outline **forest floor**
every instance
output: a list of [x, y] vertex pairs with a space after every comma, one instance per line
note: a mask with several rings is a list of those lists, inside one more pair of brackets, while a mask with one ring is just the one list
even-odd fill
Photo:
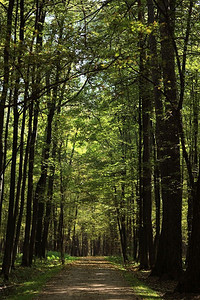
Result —
[[132, 273], [141, 281], [147, 286], [148, 286], [155, 291], [157, 291], [160, 295], [161, 299], [166, 300], [200, 300], [200, 295], [198, 294], [189, 293], [187, 294], [175, 292], [174, 291], [178, 283], [177, 281], [171, 280], [162, 280], [155, 276], [150, 276], [151, 271], [148, 271], [140, 270], [135, 266], [127, 265], [126, 270], [127, 270]]
[[134, 290], [130, 287], [130, 283], [124, 279], [122, 272], [109, 262], [101, 257], [86, 257], [78, 260], [66, 268], [49, 281], [40, 294], [40, 295], [33, 299], [36, 300], [60, 300], [69, 299], [77, 300], [83, 299], [87, 300], [92, 299], [98, 300], [96, 299], [104, 300], [109, 299], [116, 300], [120, 300], [124, 299], [131, 300], [141, 299], [134, 294]]
[[[115, 300], [129, 299], [133, 300], [146, 299], [165, 299], [172, 300], [179, 299], [184, 300], [195, 299], [200, 299], [200, 295], [188, 294], [174, 294], [173, 291], [177, 283], [173, 281], [160, 281], [158, 278], [149, 276], [149, 271], [140, 271], [135, 267], [128, 266], [124, 269], [124, 273], [120, 268], [101, 257], [84, 257], [65, 267], [62, 271], [49, 281], [38, 296], [33, 300], [61, 300], [68, 299], [79, 300], [83, 299], [88, 300], [93, 299], [106, 300], [110, 299]], [[156, 291], [155, 293], [151, 293], [151, 291]], [[144, 282], [144, 286], [140, 283]], [[150, 289], [148, 291], [147, 285]]]
[[120, 257], [86, 257], [76, 259], [72, 257], [66, 257], [66, 262], [64, 268], [60, 263], [59, 256], [54, 252], [48, 252], [48, 261], [39, 261], [31, 268], [24, 268], [20, 266], [13, 270], [12, 275], [9, 282], [5, 283], [0, 281], [0, 299], [17, 300], [67, 300], [74, 300], [78, 299], [87, 300], [117, 300], [130, 299], [135, 300], [139, 299], [158, 300], [173, 300], [177, 299], [181, 300], [200, 299], [200, 295], [194, 294], [185, 294], [173, 293], [177, 283], [173, 281], [163, 281], [156, 277], [149, 276], [151, 271], [139, 270], [138, 265], [134, 262], [124, 265]]

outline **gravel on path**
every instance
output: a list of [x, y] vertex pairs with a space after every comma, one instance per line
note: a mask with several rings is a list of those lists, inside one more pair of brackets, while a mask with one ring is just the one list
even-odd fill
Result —
[[100, 300], [122, 300], [124, 299], [129, 300], [133, 300], [140, 299], [135, 295], [133, 290], [123, 277], [120, 270], [116, 269], [113, 265], [101, 257], [87, 257], [85, 258], [81, 258], [71, 265], [64, 268], [61, 272], [48, 282], [42, 291], [40, 295], [33, 299], [36, 300], [93, 300], [91, 299]]

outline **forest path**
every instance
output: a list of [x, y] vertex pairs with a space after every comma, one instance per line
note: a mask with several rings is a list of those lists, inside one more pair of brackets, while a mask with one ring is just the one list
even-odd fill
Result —
[[33, 299], [38, 300], [73, 300], [78, 300], [83, 299], [87, 300], [92, 299], [99, 300], [97, 299], [105, 300], [109, 299], [116, 300], [122, 300], [124, 299], [129, 300], [133, 300], [140, 299], [135, 295], [133, 290], [123, 277], [120, 270], [116, 269], [113, 265], [101, 257], [88, 257], [84, 258], [81, 258], [71, 265], [67, 267], [52, 279], [50, 280], [42, 291], [40, 295]]

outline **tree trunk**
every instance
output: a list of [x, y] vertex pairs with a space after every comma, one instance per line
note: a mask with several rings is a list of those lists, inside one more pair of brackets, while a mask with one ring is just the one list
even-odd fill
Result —
[[11, 173], [10, 182], [10, 192], [9, 199], [8, 218], [7, 222], [6, 239], [4, 255], [2, 267], [2, 272], [7, 280], [10, 273], [12, 261], [12, 256], [13, 244], [14, 240], [15, 224], [16, 220], [14, 214], [15, 191], [16, 173], [16, 166], [17, 154], [18, 146], [17, 148], [18, 132], [18, 125], [19, 115], [17, 105], [18, 94], [18, 90], [16, 87], [14, 94], [14, 121], [13, 134], [12, 155]]
[[36, 188], [37, 193], [35, 196], [35, 201], [37, 204], [38, 213], [37, 214], [36, 237], [35, 246], [35, 252], [36, 256], [41, 257], [42, 257], [42, 242], [43, 220], [45, 204], [44, 200], [46, 185], [47, 176], [48, 162], [50, 151], [51, 140], [52, 132], [52, 125], [55, 109], [55, 105], [56, 99], [53, 99], [52, 103], [49, 103], [49, 109], [47, 125], [46, 133], [47, 133], [45, 144], [45, 148], [43, 149], [42, 160], [41, 171], [41, 175]]
[[48, 234], [50, 221], [52, 211], [52, 207], [53, 189], [54, 180], [55, 170], [55, 166], [54, 162], [56, 157], [56, 151], [57, 145], [55, 141], [53, 143], [52, 155], [52, 159], [53, 161], [50, 167], [50, 174], [48, 180], [47, 203], [46, 201], [46, 212], [44, 220], [44, 227], [42, 239], [42, 257], [46, 258], [45, 257], [45, 250], [46, 252]]
[[161, 211], [161, 204], [160, 179], [160, 174], [158, 162], [158, 157], [156, 149], [155, 138], [154, 141], [154, 175], [153, 173], [154, 181], [154, 193], [155, 197], [156, 213], [156, 232], [154, 242], [155, 256], [156, 258], [157, 252], [159, 241], [160, 235]]
[[[21, 189], [21, 185], [23, 173], [23, 163], [24, 143], [24, 133], [25, 127], [26, 107], [26, 102], [25, 100], [25, 105], [23, 115], [22, 125], [21, 130], [20, 149], [20, 155], [19, 168], [19, 172], [17, 186], [16, 196], [15, 203], [14, 215], [14, 219], [15, 223], [17, 221], [16, 231], [15, 240], [13, 249], [12, 262], [12, 267], [14, 267], [14, 263], [16, 256], [17, 251], [17, 247], [19, 239], [21, 224], [22, 219], [23, 215], [24, 201], [24, 197], [21, 198], [20, 209], [20, 210], [18, 213], [19, 207], [20, 193]], [[25, 171], [25, 175], [26, 177], [26, 173]], [[17, 220], [17, 216], [18, 216], [18, 220]]]
[[[39, 106], [39, 102], [36, 100], [34, 111], [33, 128], [32, 127], [32, 120], [33, 108], [34, 102], [32, 101], [29, 111], [29, 131], [28, 135], [30, 135], [30, 144], [28, 148], [28, 141], [27, 139], [26, 156], [30, 155], [29, 156], [29, 160], [28, 179], [28, 188], [27, 193], [26, 210], [25, 235], [24, 239], [23, 248], [22, 265], [25, 266], [29, 266], [29, 250], [30, 245], [29, 244], [30, 237], [31, 219], [32, 210], [33, 188], [33, 169], [34, 165], [35, 147], [36, 136], [37, 132], [38, 120]], [[23, 185], [23, 187], [25, 183], [24, 181]]]
[[[197, 181], [198, 160], [198, 128], [199, 112], [198, 114], [199, 108], [199, 102], [198, 93], [199, 92], [195, 91], [195, 88], [198, 84], [197, 73], [192, 80], [192, 92], [191, 92], [193, 115], [193, 120], [191, 128], [192, 139], [192, 143], [190, 151], [190, 155], [191, 159], [190, 160], [192, 165], [191, 167], [193, 171], [194, 177]], [[189, 180], [188, 181], [188, 213], [187, 217], [188, 231], [188, 251], [189, 247], [192, 229], [193, 209], [193, 194]], [[187, 264], [189, 251], [188, 252], [187, 250], [186, 260], [186, 264]]]
[[[43, 196], [46, 183], [46, 179], [47, 167], [45, 164], [47, 162], [45, 159], [43, 163], [41, 166], [41, 175], [36, 187], [35, 195], [33, 201], [33, 209], [32, 224], [30, 241], [29, 248], [29, 265], [33, 264], [32, 263], [36, 233], [37, 224], [38, 212], [38, 205], [39, 201]], [[36, 43], [37, 47], [37, 51], [40, 51], [42, 47], [43, 37], [42, 33], [46, 14], [43, 3], [41, 3], [37, 2], [36, 21], [35, 30], [37, 33], [37, 38]], [[36, 87], [33, 93], [35, 93], [34, 97], [38, 102], [38, 96], [37, 98], [38, 91], [37, 87], [39, 86], [41, 80], [40, 67], [38, 63], [36, 70], [37, 72], [36, 79], [36, 83], [35, 81]], [[47, 149], [47, 159], [48, 161], [48, 154], [49, 149]], [[43, 153], [43, 157], [46, 158], [45, 153]], [[39, 108], [39, 103], [38, 105], [38, 110]], [[41, 204], [42, 202], [44, 200], [41, 200]]]
[[[151, 126], [150, 122], [151, 106], [152, 106], [151, 101], [152, 98], [150, 86], [147, 80], [145, 79], [149, 77], [148, 70], [148, 60], [146, 54], [145, 45], [145, 41], [144, 37], [141, 32], [139, 35], [140, 58], [140, 62], [139, 91], [139, 97], [141, 102], [142, 116], [142, 130], [143, 144], [142, 167], [142, 172], [141, 176], [142, 184], [142, 228], [140, 240], [140, 254], [139, 258], [140, 262], [140, 268], [147, 269], [154, 264], [154, 255], [153, 236], [151, 215], [152, 209], [151, 181]], [[144, 17], [140, 0], [138, 0], [138, 7], [139, 10], [138, 15], [138, 19], [142, 22]]]
[[60, 192], [61, 196], [60, 209], [59, 226], [59, 241], [60, 247], [61, 261], [64, 266], [65, 259], [64, 256], [64, 195], [63, 178], [61, 162], [61, 159], [60, 154], [59, 152], [59, 156], [60, 172]]
[[0, 187], [1, 185], [2, 176], [3, 158], [3, 138], [4, 118], [4, 112], [5, 108], [4, 108], [6, 101], [9, 84], [9, 79], [10, 75], [9, 71], [10, 67], [10, 46], [12, 27], [12, 22], [13, 10], [15, 1], [13, 0], [9, 0], [9, 2], [7, 12], [7, 22], [5, 43], [4, 52], [4, 63], [3, 86], [0, 101]]
[[180, 281], [176, 289], [177, 291], [187, 293], [200, 293], [200, 236], [199, 232], [200, 224], [200, 200], [199, 202], [200, 196], [200, 173], [199, 176], [198, 180], [196, 184], [196, 190], [195, 195], [193, 199], [194, 208], [193, 213], [192, 229], [189, 247], [188, 254], [188, 260], [187, 262], [188, 266], [186, 271], [183, 277]]
[[[24, 159], [22, 182], [21, 191], [21, 201], [19, 215], [17, 224], [15, 242], [13, 252], [13, 257], [12, 266], [14, 266], [15, 258], [16, 258], [17, 248], [19, 240], [21, 225], [22, 220], [23, 216], [24, 206], [25, 193], [26, 183], [27, 172], [28, 160], [30, 149], [30, 142], [32, 130], [32, 126], [33, 108], [33, 100], [30, 105], [29, 114], [29, 119], [28, 134]], [[28, 96], [28, 84], [27, 84], [25, 92], [25, 106], [27, 105], [26, 100]], [[27, 213], [26, 218], [28, 214], [28, 207], [27, 209]], [[16, 198], [20, 196], [19, 195], [17, 196], [16, 194]], [[20, 191], [17, 192], [17, 193], [18, 194]], [[22, 140], [21, 143], [23, 142]]]
[[[179, 138], [178, 129], [178, 118], [176, 112], [176, 108], [178, 104], [176, 86], [175, 68], [174, 49], [172, 39], [174, 30], [175, 10], [175, 6], [171, 5], [170, 8], [168, 2], [164, 0], [159, 2], [159, 15], [161, 42], [161, 50], [165, 100], [165, 104], [166, 112], [161, 133], [162, 145], [161, 155], [162, 159], [161, 166], [162, 191], [163, 207], [163, 216], [162, 227], [158, 250], [156, 263], [152, 273], [161, 277], [166, 278], [177, 279], [182, 273], [182, 246], [181, 223], [182, 195], [181, 181], [180, 158]], [[174, 2], [170, 4], [175, 4]]]
[[9, 100], [9, 105], [7, 113], [6, 127], [5, 130], [4, 147], [4, 154], [3, 158], [2, 173], [0, 175], [1, 179], [0, 177], [0, 226], [1, 228], [2, 214], [2, 209], [4, 197], [4, 186], [5, 188], [4, 174], [6, 169], [7, 157], [7, 149], [8, 139], [9, 125], [10, 113], [11, 109], [10, 107], [12, 96], [12, 91], [10, 91]]
[[[161, 68], [159, 62], [157, 47], [157, 43], [156, 38], [154, 32], [149, 35], [149, 39], [148, 41], [149, 45], [150, 59], [150, 63], [151, 75], [154, 87], [153, 86], [154, 94], [154, 102], [155, 108], [156, 118], [155, 139], [153, 136], [154, 154], [154, 187], [155, 193], [156, 215], [156, 235], [154, 241], [155, 256], [156, 256], [160, 234], [160, 211], [161, 201], [160, 178], [160, 165], [161, 155], [160, 151], [162, 144], [160, 133], [162, 129], [163, 108], [162, 97], [160, 89], [161, 77]], [[154, 3], [152, 0], [147, 0], [148, 12], [148, 23], [151, 27], [153, 25], [155, 20]]]

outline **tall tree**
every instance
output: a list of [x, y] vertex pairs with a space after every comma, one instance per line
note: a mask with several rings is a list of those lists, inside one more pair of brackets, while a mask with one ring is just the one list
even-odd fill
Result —
[[163, 211], [162, 228], [159, 243], [156, 263], [152, 273], [160, 276], [169, 278], [176, 279], [182, 274], [182, 246], [181, 223], [182, 193], [182, 186], [180, 164], [180, 153], [178, 127], [178, 123], [176, 111], [178, 104], [178, 100], [176, 80], [175, 69], [175, 52], [173, 42], [174, 38], [175, 20], [175, 13], [176, 5], [175, 1], [167, 1], [163, 0], [158, 2], [159, 21], [159, 25], [161, 41], [161, 51], [163, 78], [165, 103], [165, 115], [162, 121], [163, 123], [161, 135], [162, 146], [161, 151], [161, 158], [162, 160], [160, 165], [161, 171], [162, 189]]
[[3, 164], [3, 138], [4, 118], [5, 104], [6, 102], [8, 89], [9, 87], [10, 67], [10, 49], [12, 29], [13, 13], [14, 6], [15, 2], [14, 0], [9, 0], [9, 2], [7, 12], [7, 22], [6, 31], [4, 39], [5, 39], [4, 54], [3, 52], [4, 58], [4, 62], [3, 81], [3, 85], [0, 102], [0, 154], [0, 193], [2, 193], [2, 180], [3, 172], [2, 168]]

